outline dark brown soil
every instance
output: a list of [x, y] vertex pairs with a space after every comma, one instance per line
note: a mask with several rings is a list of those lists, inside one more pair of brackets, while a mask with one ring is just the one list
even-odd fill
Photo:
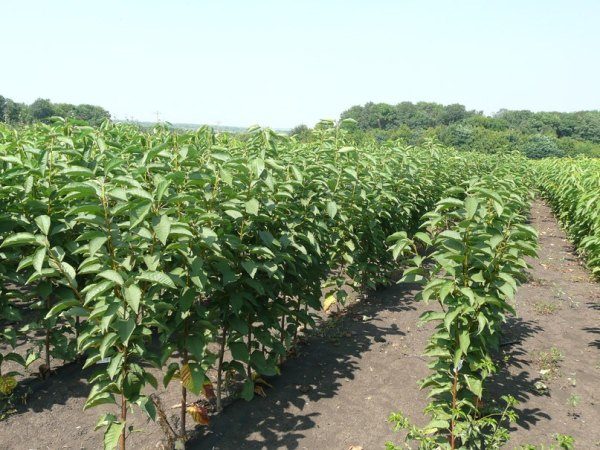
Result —
[[[417, 327], [418, 318], [425, 306], [414, 301], [414, 291], [405, 286], [395, 286], [373, 293], [350, 306], [346, 312], [325, 322], [300, 345], [297, 356], [283, 364], [281, 376], [271, 379], [266, 398], [257, 397], [251, 402], [235, 401], [206, 428], [198, 427], [195, 438], [187, 446], [191, 449], [315, 449], [347, 450], [352, 446], [380, 450], [388, 440], [400, 441], [401, 437], [391, 432], [386, 420], [391, 411], [402, 411], [418, 424], [427, 422], [422, 412], [427, 402], [425, 392], [419, 391], [417, 381], [428, 373], [425, 359], [420, 356], [431, 330]], [[525, 443], [550, 444], [554, 433], [570, 434], [575, 437], [577, 449], [600, 448], [600, 284], [592, 282], [546, 205], [536, 201], [532, 211], [532, 223], [540, 232], [540, 259], [532, 262], [531, 280], [519, 290], [517, 297], [518, 317], [511, 318], [506, 327], [505, 345], [499, 359], [501, 367], [493, 382], [493, 396], [509, 393], [518, 398], [519, 423], [514, 427], [508, 449]], [[89, 388], [78, 368], [71, 365], [43, 383], [33, 383], [35, 392], [18, 411], [0, 424], [0, 449], [101, 449], [101, 433], [92, 430], [102, 408], [81, 411]], [[142, 431], [131, 438], [130, 449], [160, 449], [161, 432], [156, 424], [148, 423], [135, 411], [135, 425]], [[169, 408], [178, 402], [178, 388], [175, 382], [169, 390], [160, 392], [164, 404]], [[552, 370], [543, 379], [540, 370], [548, 367]], [[553, 346], [554, 360], [549, 355]]]

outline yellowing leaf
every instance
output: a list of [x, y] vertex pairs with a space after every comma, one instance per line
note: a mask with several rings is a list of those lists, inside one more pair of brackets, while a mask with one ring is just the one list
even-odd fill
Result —
[[335, 303], [336, 305], [337, 301], [336, 297], [332, 294], [328, 296], [327, 296], [324, 301], [323, 304], [323, 309], [326, 313]]
[[208, 425], [210, 422], [207, 409], [204, 407], [194, 403], [194, 404], [187, 406], [186, 410], [197, 424]]

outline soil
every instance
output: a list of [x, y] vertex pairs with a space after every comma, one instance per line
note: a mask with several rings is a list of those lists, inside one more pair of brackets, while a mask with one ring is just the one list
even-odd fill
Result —
[[[197, 426], [187, 449], [316, 449], [347, 450], [353, 446], [367, 450], [384, 448], [385, 441], [401, 442], [402, 436], [391, 431], [386, 419], [392, 411], [401, 411], [417, 424], [425, 424], [426, 392], [418, 390], [417, 381], [428, 373], [427, 360], [421, 356], [431, 328], [416, 326], [419, 315], [429, 307], [414, 300], [415, 286], [395, 285], [358, 298], [344, 311], [325, 318], [316, 330], [303, 338], [296, 355], [283, 364], [281, 376], [270, 378], [265, 398], [257, 397], [250, 402], [232, 401], [221, 414], [213, 416], [209, 427]], [[539, 260], [531, 260], [530, 280], [519, 289], [516, 301], [517, 315], [506, 324], [498, 373], [488, 385], [494, 398], [509, 393], [518, 399], [519, 421], [511, 428], [511, 440], [506, 448], [527, 444], [550, 444], [555, 432], [574, 436], [576, 449], [600, 448], [600, 284], [593, 282], [544, 202], [537, 201], [533, 204], [531, 222], [540, 234]], [[0, 449], [96, 449], [102, 447], [101, 431], [92, 431], [102, 409], [82, 410], [89, 389], [85, 380], [89, 372], [81, 372], [76, 363], [59, 369], [48, 380], [25, 379], [22, 384], [33, 392], [15, 413], [0, 423]], [[129, 449], [161, 449], [162, 434], [158, 426], [145, 420], [136, 410], [132, 420], [139, 431], [130, 437]], [[174, 414], [170, 407], [179, 401], [179, 388], [174, 382], [168, 390], [158, 389], [163, 404]]]

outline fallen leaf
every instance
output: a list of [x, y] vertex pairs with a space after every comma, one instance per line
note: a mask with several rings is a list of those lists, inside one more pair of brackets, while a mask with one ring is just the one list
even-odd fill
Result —
[[187, 406], [186, 410], [192, 417], [195, 422], [202, 425], [208, 425], [210, 421], [208, 414], [208, 412], [206, 408], [194, 403], [194, 404]]

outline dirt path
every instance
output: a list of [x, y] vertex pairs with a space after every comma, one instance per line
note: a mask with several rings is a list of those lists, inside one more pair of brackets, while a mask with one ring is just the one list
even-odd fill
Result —
[[[590, 280], [590, 273], [585, 269], [547, 206], [540, 202], [535, 202], [532, 209], [532, 224], [538, 230], [540, 246], [539, 259], [532, 261], [531, 280], [520, 288], [517, 297], [518, 317], [510, 321], [507, 331], [506, 341], [521, 340], [507, 351], [509, 361], [496, 379], [502, 393], [510, 392], [521, 401], [519, 425], [512, 434], [511, 444], [538, 443], [548, 442], [553, 433], [571, 434], [575, 439], [575, 449], [600, 449], [600, 284]], [[532, 386], [537, 382], [543, 382], [549, 389], [540, 391]], [[544, 376], [540, 374], [540, 370], [551, 370]]]
[[[421, 425], [427, 420], [421, 415], [426, 402], [425, 393], [418, 390], [417, 381], [428, 373], [425, 359], [420, 356], [431, 330], [417, 327], [416, 323], [425, 306], [415, 302], [411, 290], [402, 286], [395, 286], [371, 294], [350, 308], [348, 312], [324, 325], [299, 348], [297, 357], [285, 363], [280, 377], [274, 378], [265, 398], [256, 398], [251, 402], [238, 401], [231, 405], [189, 444], [189, 449], [275, 449], [346, 450], [352, 445], [381, 450], [387, 440], [400, 438], [390, 431], [386, 419], [390, 412], [400, 410]], [[510, 393], [519, 399], [520, 420], [513, 433], [509, 448], [526, 443], [549, 443], [555, 432], [574, 435], [577, 449], [593, 449], [600, 444], [600, 284], [590, 282], [588, 273], [580, 264], [547, 207], [536, 201], [532, 211], [532, 223], [540, 232], [540, 259], [532, 262], [531, 281], [520, 288], [517, 298], [518, 317], [512, 318], [507, 326], [506, 342], [516, 342], [506, 347], [501, 369], [495, 380], [495, 394]], [[99, 409], [81, 413], [87, 390], [81, 375], [75, 374], [48, 385], [46, 396], [32, 397], [21, 412], [0, 423], [0, 449], [101, 448], [101, 435], [92, 431]], [[161, 436], [155, 424], [138, 423], [145, 429], [133, 438], [131, 449], [153, 449]], [[544, 360], [548, 380], [541, 380], [539, 360], [542, 352], [550, 354]], [[177, 392], [162, 392], [168, 406], [177, 402]], [[534, 386], [538, 380], [548, 387], [541, 391]]]

